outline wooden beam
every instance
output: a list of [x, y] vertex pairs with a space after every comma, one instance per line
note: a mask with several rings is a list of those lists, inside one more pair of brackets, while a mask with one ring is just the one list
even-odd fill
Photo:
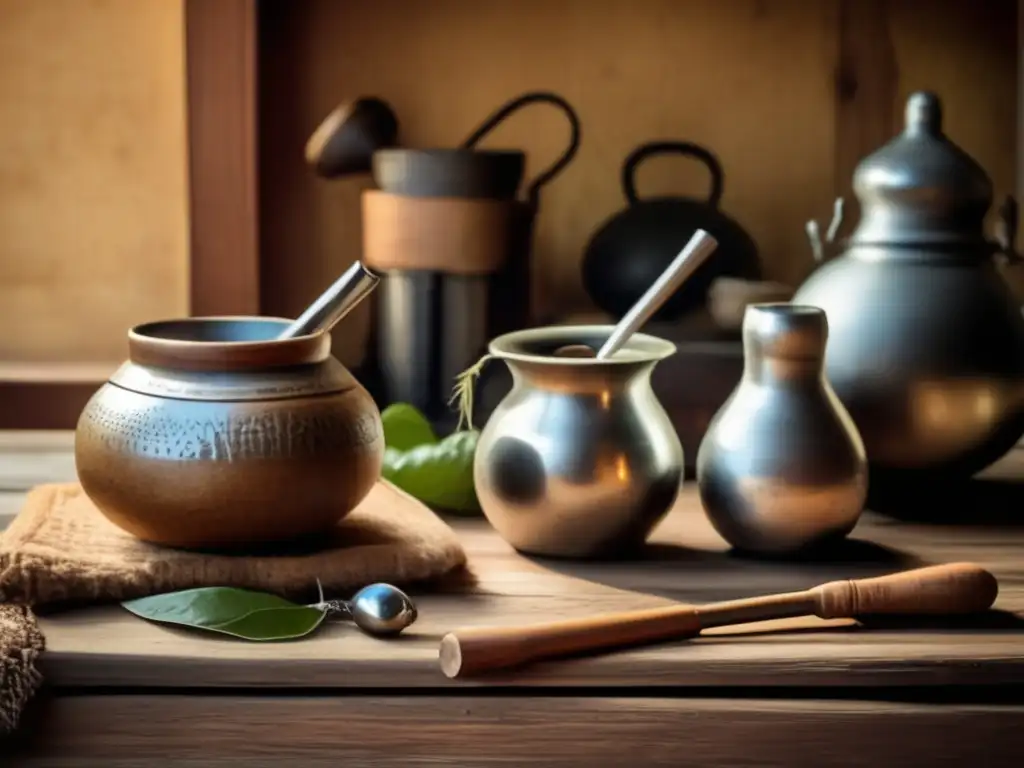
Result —
[[1018, 0], [1017, 7], [1017, 50], [1018, 54], [1017, 89], [1017, 134], [1016, 191], [1017, 201], [1024, 201], [1024, 0]]
[[90, 397], [117, 368], [117, 364], [83, 363], [24, 363], [0, 362], [0, 429], [8, 430], [31, 429], [68, 429], [74, 427], [81, 411]]
[[89, 382], [60, 380], [42, 381], [7, 380], [0, 379], [0, 429], [73, 429], [83, 408], [93, 393], [102, 385], [102, 381]]
[[855, 221], [859, 215], [852, 192], [853, 172], [863, 158], [894, 137], [898, 123], [898, 73], [895, 52], [888, 21], [888, 0], [840, 0], [838, 6], [838, 64], [835, 75], [835, 143], [834, 166], [835, 195], [847, 198], [846, 222]]
[[190, 310], [192, 315], [253, 314], [259, 313], [259, 267], [257, 128], [257, 0], [185, 0], [185, 21], [191, 228], [191, 277]]

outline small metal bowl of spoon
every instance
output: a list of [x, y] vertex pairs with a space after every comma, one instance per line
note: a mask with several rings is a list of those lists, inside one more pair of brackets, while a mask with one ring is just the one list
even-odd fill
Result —
[[321, 588], [320, 601], [313, 606], [325, 610], [329, 618], [346, 618], [352, 620], [354, 624], [367, 634], [378, 637], [389, 637], [397, 635], [416, 621], [418, 617], [418, 611], [412, 599], [398, 587], [384, 583], [374, 583], [360, 589], [350, 600], [324, 600]]
[[583, 344], [564, 345], [555, 350], [554, 355], [560, 357], [593, 358], [604, 360], [613, 356], [635, 332], [639, 330], [717, 248], [717, 240], [704, 230], [698, 229], [683, 249], [644, 294], [614, 328], [610, 336], [596, 353], [591, 347]]

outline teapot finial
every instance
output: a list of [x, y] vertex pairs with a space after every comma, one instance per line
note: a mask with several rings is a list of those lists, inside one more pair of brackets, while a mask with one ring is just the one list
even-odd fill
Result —
[[935, 93], [928, 91], [920, 91], [914, 93], [908, 98], [905, 109], [905, 125], [906, 131], [912, 133], [923, 132], [931, 135], [938, 136], [942, 134], [942, 107], [941, 102]]
[[936, 92], [921, 89], [910, 94], [905, 103], [905, 128], [900, 134], [861, 161], [854, 173], [853, 187], [860, 204], [860, 219], [850, 238], [850, 244], [924, 244], [931, 248], [939, 244], [976, 249], [988, 248], [983, 225], [993, 197], [992, 180], [979, 163], [945, 134], [943, 126], [944, 106]]

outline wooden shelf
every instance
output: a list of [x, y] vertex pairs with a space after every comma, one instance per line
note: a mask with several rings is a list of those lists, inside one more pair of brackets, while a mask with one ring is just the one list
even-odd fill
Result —
[[74, 427], [81, 412], [90, 397], [109, 377], [118, 366], [113, 363], [30, 363], [0, 362], [0, 429], [27, 430], [69, 429]]
[[76, 383], [100, 385], [121, 365], [121, 361], [111, 363], [95, 362], [0, 362], [0, 382], [31, 384], [39, 383], [70, 384]]

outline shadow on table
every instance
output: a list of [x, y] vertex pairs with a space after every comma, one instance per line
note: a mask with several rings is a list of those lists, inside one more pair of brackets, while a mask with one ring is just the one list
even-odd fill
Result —
[[[530, 557], [533, 562], [553, 571], [612, 587], [686, 602], [703, 603], [807, 589], [832, 580], [878, 576], [933, 564], [899, 550], [856, 539], [849, 539], [800, 557], [785, 560], [756, 558], [732, 552], [713, 552], [663, 544], [648, 545], [632, 557], [581, 562], [550, 558]], [[981, 613], [957, 616], [857, 616], [858, 624], [846, 627], [764, 628], [752, 623], [750, 631], [730, 631], [729, 636], [752, 636], [794, 632], [849, 631], [861, 628], [898, 630], [975, 630], [1024, 632], [1024, 617], [1006, 611], [993, 609]]]
[[[791, 566], [853, 566], [869, 572], [888, 573], [897, 570], [920, 566], [924, 564], [921, 560], [910, 554], [894, 548], [881, 545], [867, 540], [851, 537], [832, 542], [801, 553], [782, 556], [760, 555], [732, 550], [722, 553], [706, 553], [733, 563], [738, 561]], [[662, 548], [670, 550], [683, 548], [651, 543], [640, 556], [646, 559], [658, 559]], [[673, 555], [666, 553], [669, 559], [673, 559]]]
[[958, 616], [865, 616], [857, 618], [860, 623], [873, 629], [957, 630], [976, 630], [1024, 632], [1024, 618], [1011, 612], [997, 609], [992, 609], [982, 613]]
[[968, 480], [950, 481], [932, 477], [910, 482], [876, 475], [872, 477], [868, 503], [870, 509], [890, 517], [910, 522], [923, 522], [940, 525], [963, 525], [1001, 527], [1024, 527], [1024, 480], [996, 477], [981, 477]]
[[861, 539], [851, 538], [787, 559], [760, 557], [734, 551], [720, 552], [694, 549], [663, 543], [650, 543], [625, 555], [585, 561], [533, 556], [527, 558], [536, 564], [555, 572], [615, 588], [686, 601], [707, 602], [806, 589], [831, 580], [879, 576], [930, 564], [908, 553]]
[[847, 633], [868, 630], [959, 631], [1014, 632], [1024, 632], [1024, 619], [1010, 612], [993, 609], [982, 613], [963, 616], [866, 616], [857, 618], [857, 623], [829, 627], [815, 626], [795, 627], [766, 626], [756, 623], [730, 627], [727, 633], [712, 633], [705, 637], [726, 641], [731, 639], [767, 636], [811, 634], [825, 632], [832, 633], [843, 632]]

